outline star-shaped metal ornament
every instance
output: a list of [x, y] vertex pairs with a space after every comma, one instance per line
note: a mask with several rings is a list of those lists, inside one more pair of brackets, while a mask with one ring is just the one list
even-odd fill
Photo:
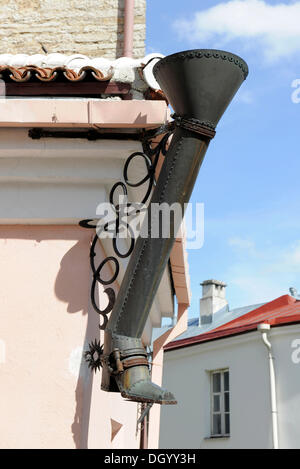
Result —
[[89, 368], [96, 373], [102, 366], [101, 359], [101, 357], [103, 353], [103, 345], [99, 344], [101, 343], [95, 339], [95, 341], [90, 343], [89, 345], [89, 349], [85, 352], [84, 356]]

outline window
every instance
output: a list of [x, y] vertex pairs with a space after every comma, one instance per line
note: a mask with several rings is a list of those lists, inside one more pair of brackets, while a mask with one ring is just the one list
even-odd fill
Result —
[[211, 372], [211, 436], [228, 436], [230, 433], [230, 401], [229, 378], [229, 370], [220, 370]]

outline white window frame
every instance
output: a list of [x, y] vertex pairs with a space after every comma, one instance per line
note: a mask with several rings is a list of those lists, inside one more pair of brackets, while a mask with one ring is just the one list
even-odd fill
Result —
[[[230, 437], [230, 432], [226, 434], [225, 427], [225, 415], [229, 415], [229, 430], [230, 428], [230, 376], [229, 369], [228, 368], [224, 369], [214, 370], [210, 372], [210, 380], [211, 412], [211, 437], [217, 438], [218, 437]], [[221, 433], [214, 433], [213, 419], [214, 415], [219, 415], [217, 414], [221, 415]], [[219, 373], [221, 378], [220, 381], [221, 385], [220, 392], [213, 392], [213, 376]], [[219, 396], [220, 400], [220, 411], [214, 411], [214, 396]], [[224, 389], [224, 376], [227, 371], [229, 378], [229, 386], [228, 391]], [[227, 392], [229, 395], [229, 410], [225, 412], [225, 395]]]

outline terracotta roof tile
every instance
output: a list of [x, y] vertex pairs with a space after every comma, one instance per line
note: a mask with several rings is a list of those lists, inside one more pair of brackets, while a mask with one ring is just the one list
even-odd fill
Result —
[[40, 54], [31, 55], [23, 54], [0, 54], [0, 79], [6, 83], [5, 94], [9, 96], [90, 96], [109, 95], [119, 96], [125, 99], [167, 100], [164, 94], [159, 88], [152, 71], [154, 66], [163, 56], [159, 54], [150, 54], [141, 59], [133, 59], [125, 56], [115, 60], [103, 58], [90, 58], [80, 54], [67, 55], [56, 53], [44, 55]]
[[156, 62], [160, 60], [163, 56], [160, 54], [149, 54], [141, 59], [135, 59], [127, 57], [122, 57], [115, 60], [110, 60], [102, 57], [90, 58], [84, 55], [78, 54], [74, 54], [70, 56], [58, 53], [44, 55], [42, 54], [29, 55], [25, 54], [0, 54], [0, 74], [4, 74], [4, 78], [8, 77], [13, 80], [20, 82], [24, 82], [36, 77], [39, 81], [48, 81], [55, 80], [58, 76], [63, 74], [65, 78], [70, 81], [81, 81], [88, 75], [99, 81], [108, 80], [112, 79], [113, 81], [130, 83], [136, 80], [136, 70], [141, 70], [141, 74], [138, 78], [145, 81], [149, 88], [156, 89], [160, 88], [153, 75], [152, 70]]
[[165, 348], [165, 350], [175, 349], [198, 344], [247, 332], [255, 330], [260, 323], [267, 323], [274, 326], [285, 325], [300, 322], [300, 302], [288, 295], [284, 295], [249, 312], [209, 332], [171, 342]]

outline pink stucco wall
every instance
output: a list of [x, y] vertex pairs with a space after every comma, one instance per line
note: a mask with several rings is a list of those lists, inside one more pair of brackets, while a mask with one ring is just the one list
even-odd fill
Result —
[[[125, 402], [118, 394], [110, 394], [100, 391], [100, 374], [93, 377], [82, 358], [82, 352], [88, 342], [99, 335], [99, 318], [91, 307], [89, 298], [90, 284], [89, 248], [92, 232], [75, 226], [0, 226], [0, 338], [2, 354], [0, 358], [0, 448], [137, 448], [139, 436], [136, 432], [137, 404]], [[123, 426], [111, 443], [111, 419], [118, 421]], [[105, 295], [100, 291], [100, 300], [105, 302]]]
[[[89, 247], [94, 232], [74, 226], [49, 225], [41, 226], [0, 226], [0, 448], [139, 448], [139, 433], [136, 428], [138, 409], [137, 403], [124, 401], [119, 394], [111, 394], [100, 391], [101, 375], [91, 375], [81, 354], [90, 341], [100, 337], [99, 318], [92, 308], [90, 302], [91, 275], [89, 261]], [[0, 102], [0, 122], [3, 158], [11, 157], [15, 169], [20, 164], [19, 157], [35, 158], [38, 163], [47, 160], [58, 153], [73, 162], [70, 157], [81, 158], [76, 147], [68, 142], [67, 148], [44, 142], [38, 147], [36, 142], [27, 139], [27, 131], [7, 135], [7, 128], [35, 126], [68, 127], [153, 128], [165, 123], [171, 113], [164, 101], [93, 102], [89, 100], [76, 101], [68, 100], [68, 105], [59, 99], [32, 100], [13, 99]], [[59, 172], [55, 166], [56, 179], [52, 179], [49, 187], [42, 182], [48, 173], [38, 164], [35, 172], [34, 191], [27, 167], [25, 173], [15, 174], [17, 183], [11, 181], [11, 170], [4, 185], [7, 189], [2, 200], [9, 200], [11, 204], [4, 204], [2, 222], [12, 215], [13, 223], [34, 223], [37, 213], [40, 220], [43, 214], [48, 223], [55, 223], [60, 219], [69, 220], [70, 186], [64, 193], [63, 210], [52, 210], [51, 205], [58, 208], [57, 181], [65, 181], [64, 168]], [[183, 243], [177, 242], [171, 260], [173, 272], [180, 273], [173, 278], [178, 303], [189, 303], [189, 289], [186, 277], [187, 269]], [[90, 205], [86, 203], [85, 195], [90, 193], [91, 180], [84, 173], [75, 188], [76, 192], [82, 189], [76, 201], [85, 201], [72, 218], [80, 219]], [[150, 411], [149, 447], [157, 446], [159, 427], [159, 408]], [[153, 380], [161, 385], [162, 365], [162, 354], [156, 343]], [[119, 146], [112, 142], [114, 152], [109, 151], [104, 158], [120, 157]], [[122, 428], [111, 442], [113, 420]], [[94, 149], [89, 145], [83, 155], [94, 159]], [[105, 307], [107, 299], [101, 288], [99, 294], [101, 307]], [[29, 184], [23, 193], [18, 184], [20, 180]], [[44, 215], [44, 200], [51, 201]], [[106, 185], [106, 179], [101, 179], [100, 183]], [[99, 261], [105, 256], [102, 250]], [[52, 159], [56, 166], [60, 161]], [[106, 147], [102, 152], [107, 152], [110, 147]], [[71, 199], [74, 206], [74, 191]]]

